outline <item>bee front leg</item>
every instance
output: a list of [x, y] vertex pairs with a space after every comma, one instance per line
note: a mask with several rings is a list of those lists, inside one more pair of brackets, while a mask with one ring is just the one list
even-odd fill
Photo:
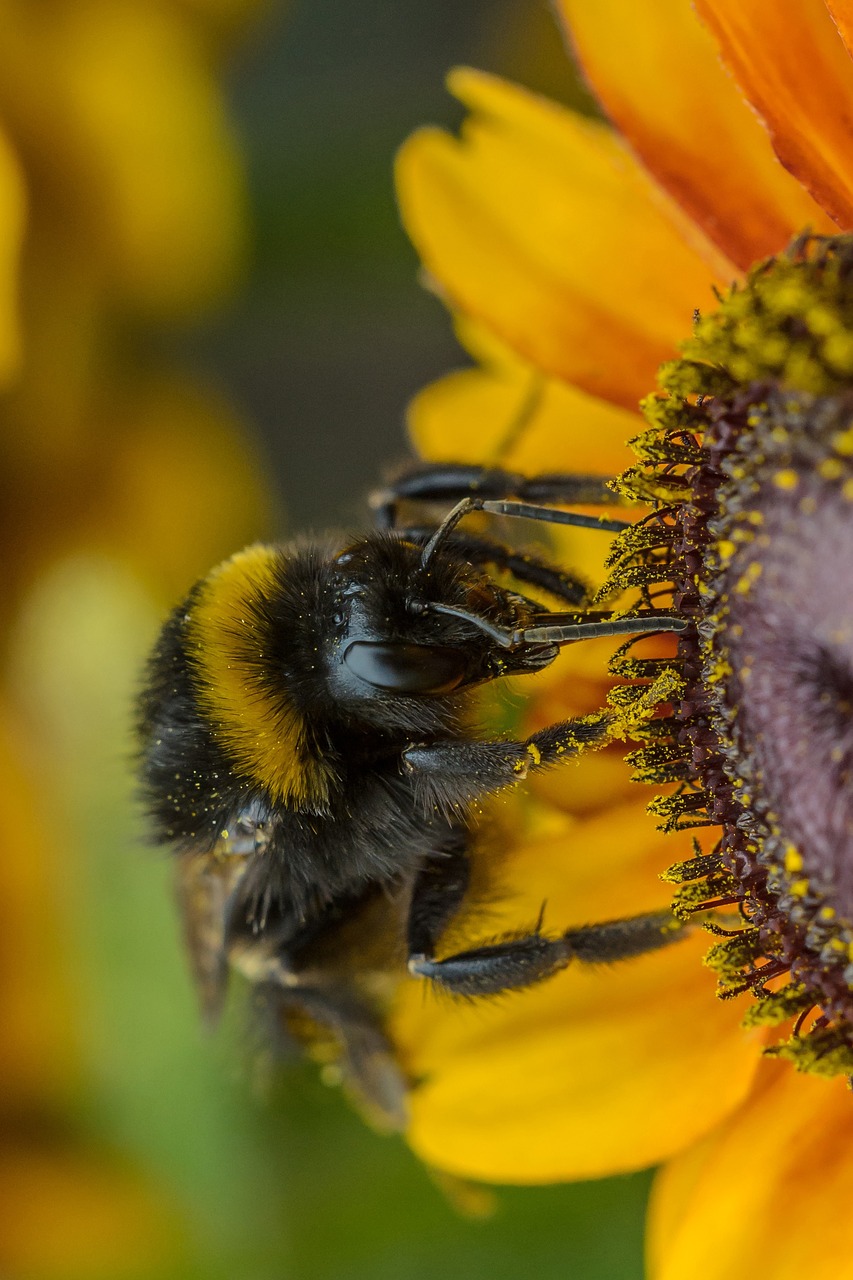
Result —
[[531, 771], [550, 767], [607, 742], [611, 718], [607, 711], [562, 722], [541, 730], [525, 741], [444, 741], [425, 744], [413, 744], [403, 752], [403, 769], [413, 780], [417, 800], [426, 813], [436, 809], [449, 815], [479, 799], [517, 783]]
[[621, 499], [607, 486], [607, 478], [597, 475], [558, 473], [529, 477], [497, 467], [447, 463], [413, 464], [385, 487], [372, 495], [370, 501], [379, 528], [395, 528], [401, 503], [453, 504], [468, 496], [476, 496], [486, 500], [503, 500], [514, 499], [533, 503], [550, 502], [592, 505], [617, 505]]

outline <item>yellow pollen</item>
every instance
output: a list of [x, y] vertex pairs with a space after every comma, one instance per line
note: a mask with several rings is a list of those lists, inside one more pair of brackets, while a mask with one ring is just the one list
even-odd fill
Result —
[[817, 468], [820, 476], [825, 479], [830, 481], [838, 479], [843, 475], [845, 469], [841, 461], [838, 458], [831, 457], [823, 459]]
[[757, 526], [762, 524], [764, 520], [764, 516], [762, 512], [758, 511], [753, 511], [748, 513], [747, 520], [753, 525]]
[[845, 499], [853, 501], [853, 479], [848, 479], [842, 486], [842, 493]]
[[794, 844], [789, 844], [786, 849], [784, 863], [786, 872], [793, 874], [802, 870], [803, 866], [803, 859], [801, 854]]
[[737, 594], [746, 595], [754, 584], [760, 577], [764, 567], [758, 562], [752, 562], [748, 567], [742, 576], [736, 584], [734, 589]]
[[790, 491], [796, 488], [799, 482], [797, 471], [787, 468], [774, 473], [773, 480], [774, 485], [780, 489]]
[[832, 443], [837, 453], [843, 456], [848, 456], [853, 455], [853, 425], [844, 431], [837, 433], [833, 439]]
[[736, 546], [734, 542], [728, 539], [721, 539], [718, 544], [717, 548], [719, 556], [722, 561], [727, 561], [733, 556], [736, 550]]
[[791, 895], [797, 897], [804, 897], [807, 895], [809, 888], [809, 882], [805, 877], [791, 884], [790, 889]]
[[819, 915], [821, 919], [828, 922], [834, 919], [836, 915], [835, 908], [828, 905], [821, 908]]
[[541, 753], [536, 745], [532, 743], [528, 743], [526, 748], [528, 753], [533, 761], [534, 765], [538, 766], [541, 761]]

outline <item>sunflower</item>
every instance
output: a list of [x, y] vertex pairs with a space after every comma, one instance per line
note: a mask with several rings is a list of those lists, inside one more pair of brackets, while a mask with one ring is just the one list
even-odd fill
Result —
[[[454, 71], [449, 86], [470, 111], [459, 138], [423, 129], [402, 149], [397, 176], [402, 214], [431, 284], [453, 310], [460, 338], [478, 363], [424, 390], [411, 407], [412, 435], [427, 457], [503, 462], [518, 469], [617, 472], [623, 497], [647, 510], [612, 547], [603, 595], [629, 608], [665, 598], [697, 625], [674, 651], [647, 645], [610, 655], [590, 642], [547, 679], [525, 714], [535, 723], [593, 705], [605, 696], [607, 663], [618, 680], [669, 669], [681, 686], [630, 756], [635, 775], [659, 791], [650, 808], [613, 749], [542, 786], [503, 866], [508, 921], [547, 897], [549, 917], [566, 924], [662, 907], [673, 881], [681, 917], [707, 924], [678, 945], [602, 974], [566, 973], [522, 997], [484, 1010], [427, 1008], [403, 990], [395, 1014], [395, 1036], [415, 1078], [410, 1141], [429, 1162], [454, 1173], [492, 1181], [535, 1182], [600, 1175], [666, 1161], [651, 1199], [649, 1259], [654, 1280], [845, 1274], [848, 1263], [846, 1201], [853, 1188], [853, 1108], [845, 1079], [853, 1070], [853, 908], [850, 867], [853, 428], [853, 242], [842, 233], [853, 221], [849, 123], [853, 115], [853, 7], [839, 0], [803, 0], [792, 7], [736, 0], [661, 0], [653, 6], [561, 0], [557, 10], [614, 130], [481, 72]], [[575, 536], [561, 552], [587, 568], [603, 558]]]

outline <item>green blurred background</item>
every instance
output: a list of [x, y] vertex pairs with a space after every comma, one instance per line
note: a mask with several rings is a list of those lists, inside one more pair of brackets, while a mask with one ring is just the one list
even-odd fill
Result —
[[[22, 454], [47, 491], [15, 524], [18, 569], [5, 632], [8, 713], [46, 830], [51, 907], [34, 910], [32, 936], [54, 948], [63, 990], [55, 1005], [74, 1045], [68, 1083], [8, 1110], [9, 1151], [37, 1145], [46, 1126], [55, 1142], [108, 1159], [150, 1188], [172, 1221], [168, 1245], [104, 1263], [66, 1249], [0, 1252], [0, 1272], [13, 1278], [221, 1277], [228, 1280], [519, 1280], [523, 1277], [628, 1280], [640, 1276], [646, 1176], [580, 1186], [498, 1190], [494, 1216], [478, 1221], [459, 1215], [399, 1140], [375, 1135], [307, 1068], [295, 1061], [275, 1083], [253, 1081], [241, 1049], [247, 1027], [237, 1000], [216, 1039], [203, 1035], [180, 949], [166, 858], [147, 849], [132, 794], [130, 707], [141, 664], [166, 606], [235, 539], [361, 520], [361, 498], [384, 466], [405, 455], [405, 402], [426, 381], [464, 362], [442, 306], [417, 286], [417, 263], [396, 218], [391, 169], [395, 148], [420, 123], [457, 124], [459, 113], [442, 88], [444, 71], [460, 61], [496, 71], [586, 109], [545, 3], [501, 0], [296, 0], [237, 23], [214, 16], [200, 37], [214, 57], [248, 176], [250, 239], [245, 278], [225, 308], [162, 323], [104, 288], [103, 316], [120, 316], [118, 345], [125, 400], [94, 394], [62, 448], [36, 428]], [[131, 446], [132, 494], [144, 477], [163, 505], [187, 507], [186, 526], [160, 515], [160, 505], [124, 494], [122, 511], [102, 516], [98, 498], [114, 481], [92, 483], [87, 518], [61, 502], [79, 472], [91, 481], [92, 460]], [[126, 372], [186, 370], [204, 392], [187, 392], [176, 418], [195, 424], [177, 456], [155, 439], [162, 400]], [[37, 217], [45, 168], [27, 167], [35, 197], [24, 285], [53, 241]], [[21, 393], [14, 383], [7, 404], [7, 454], [17, 456]], [[30, 819], [15, 795], [6, 798], [11, 829]], [[206, 473], [207, 439], [224, 475]], [[243, 475], [229, 462], [235, 439], [248, 471]], [[80, 330], [80, 287], [66, 328]], [[272, 486], [269, 511], [253, 473]], [[39, 330], [24, 310], [25, 344]], [[0, 17], [11, 23], [15, 4], [0, 0]], [[34, 133], [17, 130], [25, 160]]]

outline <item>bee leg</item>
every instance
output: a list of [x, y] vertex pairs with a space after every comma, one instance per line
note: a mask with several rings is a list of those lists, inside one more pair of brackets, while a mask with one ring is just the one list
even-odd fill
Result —
[[407, 925], [407, 946], [409, 955], [427, 955], [432, 953], [439, 938], [465, 897], [470, 881], [470, 865], [467, 853], [465, 832], [457, 827], [450, 839], [423, 862], [416, 875], [412, 890]]
[[581, 578], [549, 564], [537, 556], [513, 550], [497, 542], [476, 536], [455, 534], [452, 540], [444, 545], [450, 549], [459, 551], [473, 564], [489, 565], [509, 573], [518, 581], [541, 589], [570, 604], [583, 605], [590, 599], [592, 592], [589, 584]]
[[497, 468], [457, 464], [428, 464], [416, 466], [406, 471], [382, 490], [373, 494], [369, 501], [379, 528], [393, 529], [396, 525], [398, 507], [403, 502], [421, 502], [450, 505], [470, 496], [488, 500], [516, 499], [534, 503], [548, 502], [593, 505], [618, 505], [620, 500], [607, 486], [606, 477], [556, 473], [531, 477]]
[[[589, 583], [582, 578], [557, 567], [534, 555], [512, 550], [500, 543], [484, 537], [456, 533], [444, 543], [446, 548], [463, 556], [472, 564], [492, 566], [509, 573], [520, 582], [537, 587], [571, 604], [582, 605], [588, 602], [593, 593]], [[435, 526], [427, 527], [404, 527], [397, 531], [400, 537], [415, 542], [426, 543], [435, 531]]]
[[541, 919], [529, 933], [505, 936], [491, 943], [437, 960], [423, 954], [411, 956], [409, 963], [410, 974], [428, 979], [450, 993], [468, 997], [493, 995], [538, 984], [575, 962], [583, 964], [607, 964], [638, 956], [670, 944], [682, 934], [683, 928], [667, 910], [568, 930], [561, 935], [549, 936], [540, 931]]
[[517, 783], [530, 771], [550, 767], [607, 741], [611, 717], [606, 711], [596, 714], [555, 724], [534, 734], [526, 741], [445, 741], [426, 744], [413, 744], [403, 752], [403, 768], [413, 781], [416, 796], [426, 813], [436, 809], [449, 813], [482, 797]]

